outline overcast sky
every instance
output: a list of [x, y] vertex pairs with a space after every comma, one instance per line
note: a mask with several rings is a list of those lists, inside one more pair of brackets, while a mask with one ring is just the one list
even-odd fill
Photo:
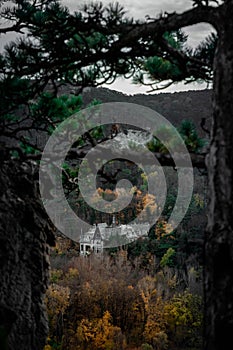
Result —
[[[179, 13], [191, 8], [192, 6], [192, 0], [119, 0], [118, 2], [123, 5], [127, 12], [127, 17], [133, 17], [136, 19], [144, 19], [146, 15], [150, 15], [152, 18], [156, 16], [163, 11], [171, 12], [175, 11]], [[202, 23], [197, 25], [184, 28], [184, 29], [189, 35], [189, 39], [188, 44], [194, 47], [198, 45], [198, 43], [208, 35], [211, 30], [211, 26], [208, 24]], [[82, 4], [91, 2], [91, 1], [64, 0], [61, 0], [62, 3], [70, 8], [70, 10], [78, 10], [82, 5]], [[110, 0], [102, 0], [102, 3], [107, 5], [112, 1]], [[98, 0], [94, 0], [93, 2]]]
[[[192, 7], [192, 0], [119, 0], [119, 3], [125, 7], [128, 17], [133, 17], [136, 19], [144, 19], [146, 15], [150, 15], [152, 17], [156, 17], [161, 11], [174, 12], [172, 11], [181, 12]], [[193, 47], [197, 46], [210, 32], [212, 29], [210, 25], [202, 23], [201, 24], [189, 27], [184, 29], [189, 36], [188, 44]], [[119, 79], [112, 85], [107, 85], [107, 87], [130, 94], [147, 92], [148, 88], [144, 87], [140, 87], [129, 82], [129, 80]], [[162, 92], [166, 92], [196, 89], [204, 89], [207, 85], [198, 83], [185, 85], [183, 84], [175, 84]], [[79, 9], [82, 4], [90, 2], [91, 1], [65, 0], [61, 0], [62, 3], [67, 6], [73, 11]], [[2, 35], [0, 49], [8, 38], [10, 40], [14, 39], [14, 34], [13, 33], [3, 36]], [[101, 0], [105, 4], [109, 4], [110, 0]]]
[[[184, 11], [192, 7], [192, 0], [119, 0], [118, 2], [124, 6], [127, 11], [127, 16], [132, 17], [136, 19], [144, 19], [146, 15], [150, 15], [152, 17], [157, 15], [163, 11], [171, 12], [175, 11], [179, 13]], [[195, 47], [209, 34], [212, 29], [210, 25], [203, 23], [197, 25], [189, 27], [184, 28], [185, 32], [189, 35], [188, 45]], [[129, 94], [141, 93], [145, 93], [148, 91], [148, 87], [142, 87], [133, 84], [128, 80], [123, 79], [119, 78], [116, 82], [111, 85], [106, 85], [106, 87], [120, 91]], [[175, 84], [161, 92], [171, 92], [206, 88], [206, 84], [196, 84], [198, 83], [184, 85], [183, 83], [178, 83], [180, 84]], [[77, 2], [77, 0], [62, 0], [62, 2], [72, 10], [77, 10], [81, 4], [88, 3], [88, 1], [83, 1]], [[103, 4], [109, 4], [110, 0], [102, 0]]]

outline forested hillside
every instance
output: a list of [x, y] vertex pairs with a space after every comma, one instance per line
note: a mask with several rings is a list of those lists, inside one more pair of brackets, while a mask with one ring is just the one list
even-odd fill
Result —
[[[205, 130], [201, 127], [201, 123], [205, 121], [206, 124], [204, 129], [210, 130], [211, 118], [211, 105], [212, 91], [211, 89], [170, 93], [165, 92], [153, 94], [143, 94], [127, 95], [117, 91], [99, 87], [100, 88], [86, 88], [82, 93], [84, 105], [89, 105], [94, 99], [104, 102], [124, 102], [135, 103], [140, 105], [144, 105], [160, 113], [169, 120], [176, 126], [183, 120], [192, 120], [201, 136], [206, 136]], [[64, 87], [62, 91], [64, 93], [68, 93], [73, 90], [74, 93], [75, 89], [71, 87]]]
[[[50, 250], [50, 261], [51, 267], [49, 287], [46, 293], [46, 303], [49, 322], [49, 333], [45, 349], [75, 349], [86, 350], [90, 349], [143, 350], [158, 349], [200, 350], [202, 345], [203, 319], [203, 249], [207, 199], [206, 192], [206, 170], [194, 168], [195, 179], [192, 200], [187, 214], [177, 229], [171, 232], [167, 221], [174, 205], [177, 193], [176, 170], [169, 166], [164, 168], [168, 185], [168, 194], [163, 213], [156, 225], [151, 228], [148, 236], [122, 247], [107, 249], [99, 256], [92, 254], [88, 257], [81, 257], [79, 243], [71, 240], [55, 230], [56, 246]], [[67, 86], [62, 88], [57, 99], [45, 94], [41, 101], [33, 106], [35, 115], [45, 108], [50, 108], [51, 115], [58, 120], [72, 113], [73, 108], [79, 110], [93, 103], [116, 102], [131, 102], [148, 106], [159, 112], [171, 121], [183, 134], [187, 146], [194, 153], [205, 153], [208, 146], [209, 107], [211, 96], [211, 90], [170, 94], [158, 94], [152, 96], [140, 95], [129, 96], [106, 89], [89, 88], [84, 90], [81, 96], [73, 97], [71, 87]], [[116, 174], [115, 183], [124, 176], [131, 180], [135, 187], [134, 199], [127, 209], [116, 215], [116, 221], [126, 223], [138, 215], [144, 206], [152, 213], [156, 209], [155, 204], [146, 193], [147, 181], [134, 165], [127, 161], [123, 173]], [[91, 224], [105, 222], [110, 223], [113, 217], [109, 214], [98, 212], [87, 206], [84, 200], [74, 192], [68, 181], [67, 199], [77, 215]], [[43, 130], [38, 134], [30, 132], [30, 145], [25, 142], [22, 148], [25, 156], [38, 146], [42, 149], [49, 134]], [[102, 196], [114, 197], [114, 186], [104, 179], [106, 171], [99, 176], [99, 190]], [[75, 160], [71, 153], [65, 168], [71, 179], [77, 176], [77, 163], [71, 167]], [[25, 141], [29, 140], [27, 124], [24, 132], [20, 130], [20, 135], [26, 135]], [[113, 163], [108, 170], [113, 173], [119, 166]], [[149, 148], [153, 151], [163, 151], [152, 143]], [[14, 140], [10, 139], [9, 148], [14, 147]], [[103, 137], [99, 130], [94, 137]], [[13, 150], [12, 157], [17, 159], [18, 155]]]
[[[162, 215], [156, 225], [152, 227], [148, 235], [130, 244], [117, 248], [105, 249], [103, 254], [92, 253], [87, 257], [80, 256], [80, 246], [57, 231], [56, 238], [56, 246], [51, 251], [50, 257], [51, 265], [50, 283], [46, 298], [49, 321], [49, 334], [46, 349], [65, 349], [96, 350], [100, 349], [157, 350], [173, 349], [186, 350], [201, 350], [203, 340], [203, 255], [204, 233], [206, 225], [206, 210], [207, 198], [206, 194], [207, 180], [205, 170], [194, 169], [195, 177], [193, 195], [188, 212], [176, 231], [170, 231], [167, 222], [176, 198], [176, 171], [171, 167], [164, 167], [169, 188], [166, 203]], [[202, 91], [174, 94], [161, 94], [150, 97], [151, 105], [163, 107], [167, 101], [165, 111], [172, 123], [174, 114], [177, 127], [184, 118], [196, 122], [200, 140], [200, 134], [209, 136], [202, 130], [200, 125], [202, 118], [208, 118], [209, 91]], [[135, 167], [129, 163], [124, 168], [124, 175], [135, 184], [136, 195], [129, 208], [116, 215], [116, 221], [124, 223], [142, 210], [143, 206], [153, 211], [153, 203], [144, 191], [145, 183]], [[78, 216], [92, 224], [104, 222], [111, 223], [112, 215], [94, 211], [82, 199], [69, 192], [70, 204]], [[123, 101], [146, 102], [145, 96], [128, 96], [104, 89], [87, 89], [83, 94], [84, 105], [95, 99], [101, 102]], [[107, 196], [114, 197], [114, 187], [99, 176], [99, 190]], [[111, 169], [113, 173], [119, 167], [113, 164]], [[202, 105], [206, 107], [202, 115], [199, 109]], [[116, 182], [121, 178], [122, 174], [117, 174]], [[198, 113], [191, 108], [196, 104]], [[208, 148], [208, 138], [204, 144]], [[199, 94], [201, 103], [197, 103]], [[181, 115], [182, 108], [186, 113]]]

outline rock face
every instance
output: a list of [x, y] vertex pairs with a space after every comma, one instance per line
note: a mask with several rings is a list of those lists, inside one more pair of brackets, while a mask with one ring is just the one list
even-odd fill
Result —
[[48, 283], [49, 271], [49, 260], [48, 258], [49, 246], [54, 244], [53, 228], [49, 223], [38, 196], [38, 186], [36, 166], [29, 162], [21, 163], [17, 161], [8, 160], [1, 162], [0, 177], [0, 216], [0, 287], [0, 349], [17, 350], [39, 350], [43, 349], [47, 335], [47, 323], [46, 312], [44, 304], [44, 294]]

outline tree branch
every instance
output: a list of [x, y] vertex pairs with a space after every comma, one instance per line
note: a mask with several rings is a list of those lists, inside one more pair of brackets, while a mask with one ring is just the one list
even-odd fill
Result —
[[217, 31], [219, 28], [218, 24], [219, 14], [221, 10], [221, 6], [217, 7], [209, 7], [197, 7], [190, 10], [186, 11], [181, 14], [173, 13], [164, 17], [157, 19], [152, 22], [140, 24], [132, 26], [131, 30], [122, 37], [116, 42], [112, 45], [111, 52], [113, 53], [120, 50], [125, 47], [131, 47], [137, 40], [141, 38], [145, 38], [151, 36], [151, 33], [154, 33], [154, 38], [159, 37], [166, 31], [174, 31], [179, 29], [183, 27], [190, 26], [201, 22], [205, 22], [211, 24]]
[[13, 25], [8, 27], [2, 28], [0, 28], [0, 35], [2, 34], [6, 34], [10, 32], [14, 32], [22, 34], [23, 34], [25, 33], [21, 30], [27, 26], [20, 23], [17, 23]]

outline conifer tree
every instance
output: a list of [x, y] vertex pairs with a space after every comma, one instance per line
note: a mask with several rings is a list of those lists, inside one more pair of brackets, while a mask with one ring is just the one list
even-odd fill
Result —
[[[60, 86], [67, 83], [78, 87], [93, 86], [114, 81], [117, 76], [132, 77], [139, 83], [149, 84], [152, 89], [167, 86], [173, 82], [203, 80], [207, 82], [213, 81], [213, 117], [210, 148], [208, 157], [209, 189], [210, 196], [208, 226], [206, 236], [205, 252], [206, 256], [205, 281], [205, 305], [206, 311], [205, 350], [214, 350], [232, 347], [233, 315], [233, 277], [231, 272], [233, 267], [233, 233], [232, 223], [233, 201], [233, 155], [232, 151], [233, 129], [232, 117], [233, 113], [233, 48], [232, 43], [233, 21], [233, 0], [215, 1], [194, 0], [192, 8], [182, 13], [164, 13], [156, 18], [148, 18], [144, 21], [135, 21], [125, 16], [124, 9], [118, 4], [106, 6], [98, 2], [84, 7], [82, 11], [71, 13], [56, 0], [14, 0], [12, 6], [8, 7], [7, 1], [1, 0], [1, 17], [10, 23], [0, 28], [0, 34], [11, 32], [19, 34], [18, 40], [7, 45], [0, 58], [0, 67], [1, 77], [0, 84], [2, 127], [4, 136], [14, 136], [16, 131], [11, 129], [12, 123], [16, 123], [21, 130], [25, 127], [21, 120], [16, 120], [15, 109], [20, 107], [26, 109], [26, 115], [30, 116], [30, 104], [50, 85], [55, 98]], [[185, 45], [185, 38], [180, 30], [184, 27], [203, 22], [211, 24], [218, 34], [210, 37], [195, 50], [188, 49]], [[31, 115], [33, 126], [38, 129], [41, 121]]]

